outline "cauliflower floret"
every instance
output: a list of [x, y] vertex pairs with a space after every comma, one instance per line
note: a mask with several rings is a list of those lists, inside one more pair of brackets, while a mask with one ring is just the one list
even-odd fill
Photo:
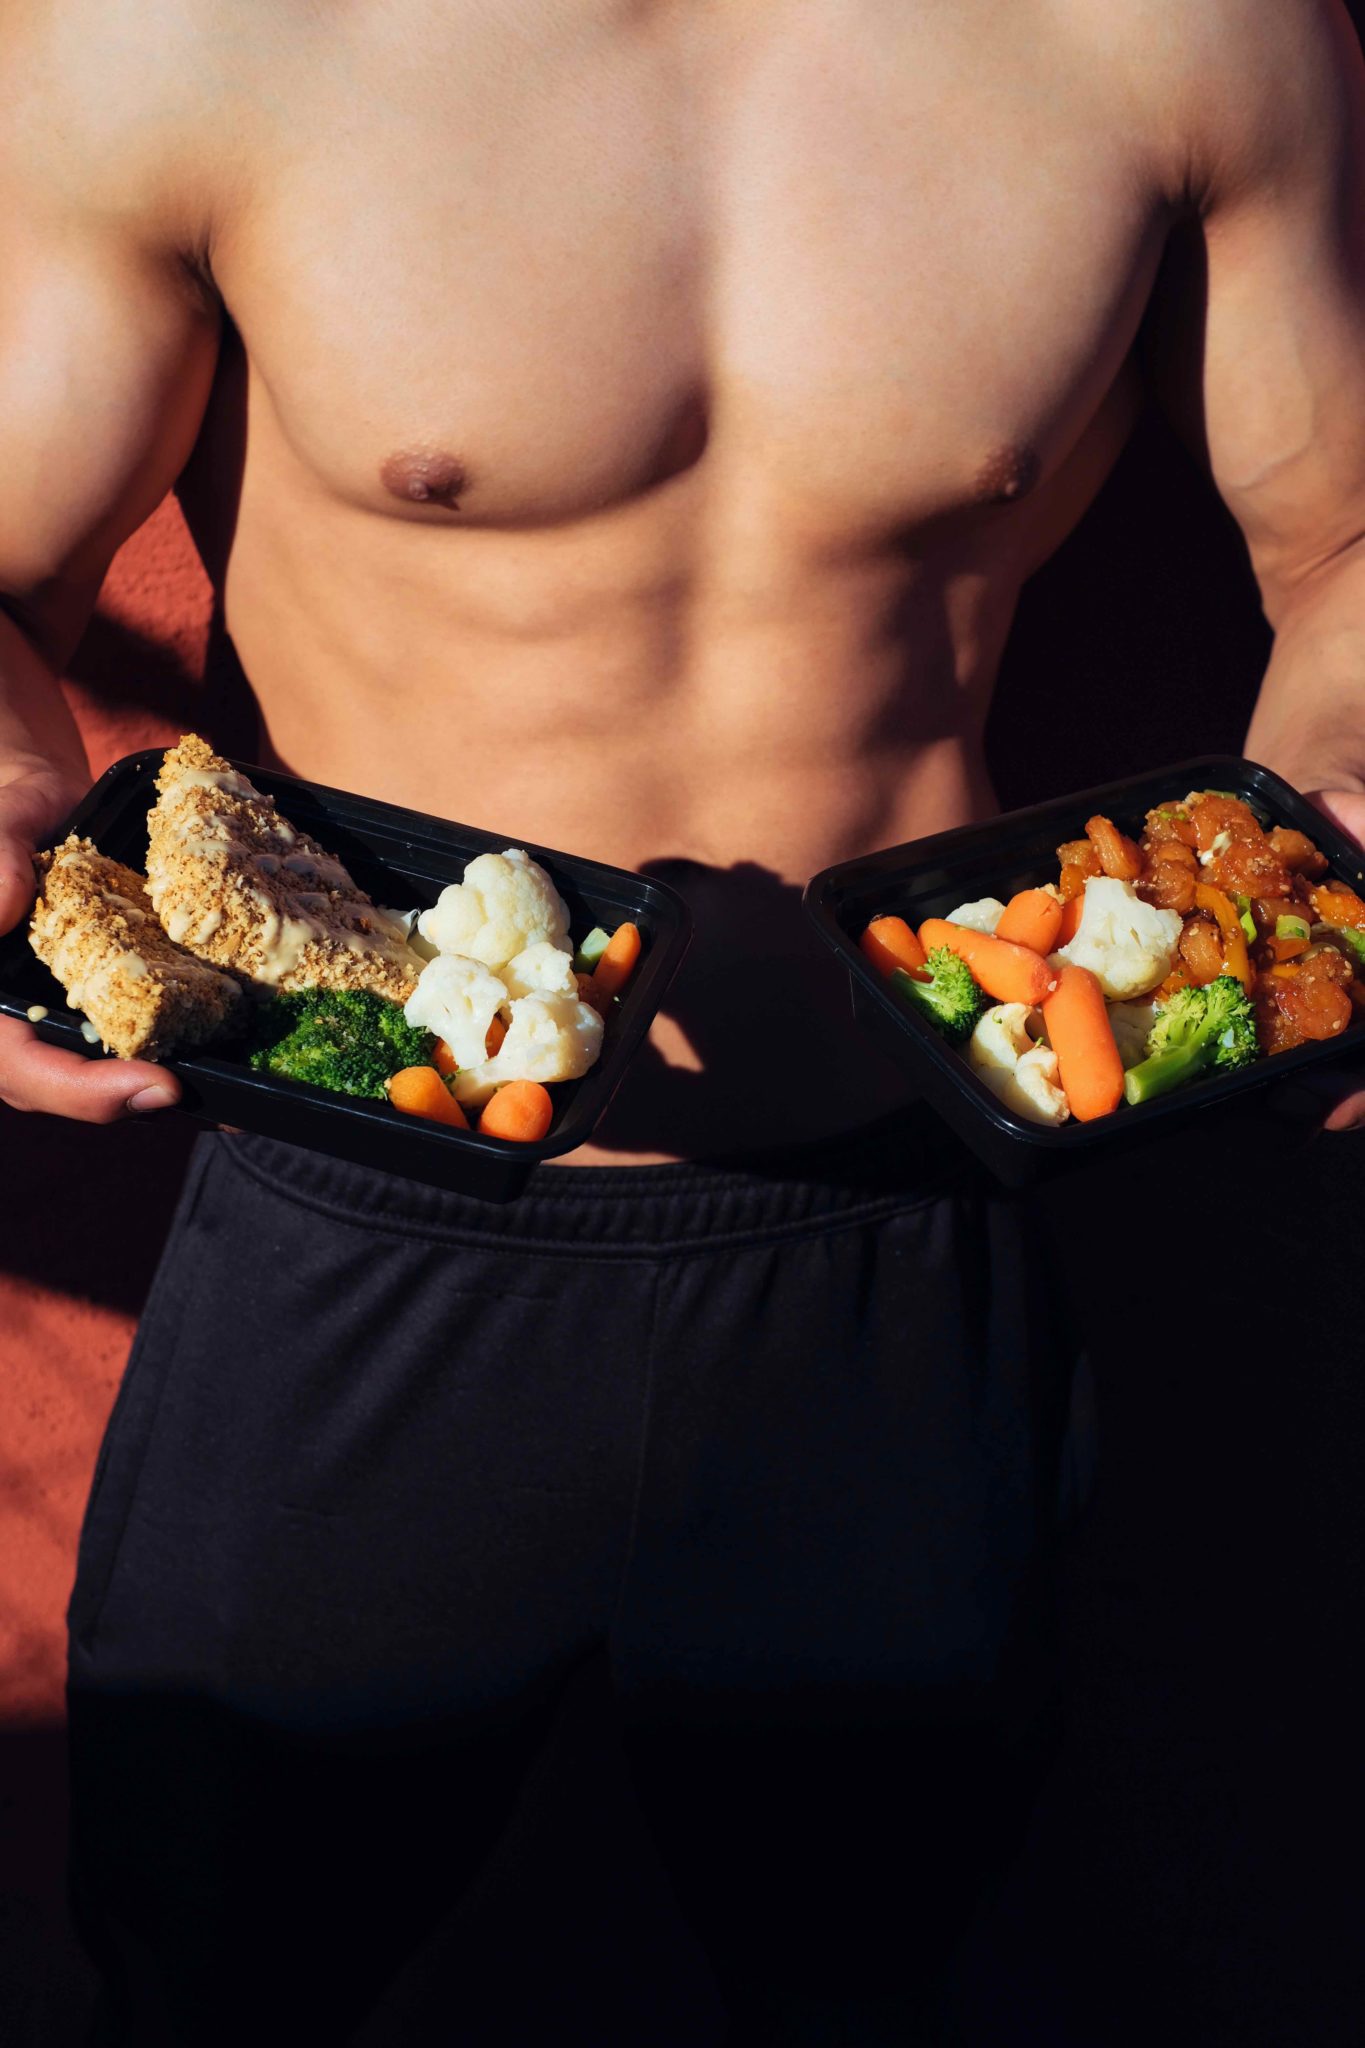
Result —
[[1023, 1003], [1001, 1003], [987, 1009], [978, 1020], [967, 1047], [968, 1060], [976, 1068], [1012, 1072], [1021, 1056], [1031, 1050], [1042, 1036], [1042, 1016], [1039, 1010]]
[[978, 901], [967, 903], [948, 913], [949, 922], [989, 935], [994, 933], [1006, 906], [995, 898], [988, 897]]
[[1071, 1115], [1069, 1101], [1060, 1083], [1058, 1058], [1050, 1047], [1039, 1044], [1020, 1058], [1014, 1077], [1014, 1090], [1008, 1093], [1003, 1088], [996, 1092], [1022, 1115], [1036, 1122], [1058, 1126]]
[[534, 993], [564, 994], [577, 997], [578, 987], [570, 953], [543, 939], [523, 949], [501, 971], [510, 997], [518, 998]]
[[1109, 1005], [1108, 1016], [1125, 1070], [1142, 1062], [1147, 1056], [1147, 1042], [1159, 1014], [1158, 1006], [1150, 1000], [1145, 1002], [1117, 1003]]
[[403, 1012], [409, 1025], [430, 1030], [445, 1041], [460, 1068], [477, 1066], [485, 1060], [485, 1039], [493, 1017], [509, 999], [505, 984], [476, 959], [440, 953], [425, 965]]
[[1123, 1001], [1148, 993], [1169, 974], [1181, 933], [1182, 921], [1178, 912], [1149, 905], [1138, 896], [1132, 884], [1115, 878], [1099, 876], [1087, 881], [1080, 924], [1072, 940], [1051, 957], [1051, 963], [1085, 966], [1096, 975], [1108, 1000]]
[[417, 923], [421, 935], [442, 953], [457, 954], [477, 960], [498, 971], [529, 947], [544, 942], [565, 953], [572, 952], [568, 937], [569, 913], [546, 872], [521, 849], [507, 849], [503, 854], [481, 854], [467, 865], [463, 881], [446, 887], [434, 907], [423, 912]]
[[495, 1057], [458, 1072], [452, 1086], [458, 1101], [468, 1106], [481, 1106], [502, 1082], [525, 1079], [547, 1084], [581, 1077], [597, 1061], [602, 1045], [603, 1021], [596, 1011], [572, 995], [535, 993], [512, 1000], [507, 1035]]
[[1057, 1055], [1047, 1046], [1036, 1041], [1030, 1027], [1042, 1028], [1041, 1012], [1021, 1003], [995, 1005], [980, 1017], [967, 1048], [968, 1061], [1007, 1108], [1033, 1122], [1057, 1126], [1070, 1115], [1068, 1100], [1059, 1082]]

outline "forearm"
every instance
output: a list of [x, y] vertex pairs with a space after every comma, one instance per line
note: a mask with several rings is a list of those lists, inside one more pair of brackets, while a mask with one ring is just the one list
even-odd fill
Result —
[[53, 770], [75, 787], [84, 787], [89, 777], [84, 747], [52, 664], [0, 600], [0, 786], [40, 766]]
[[1273, 615], [1276, 628], [1273, 652], [1246, 738], [1247, 756], [1274, 769], [1302, 791], [1365, 791], [1365, 551], [1354, 549], [1300, 587]]

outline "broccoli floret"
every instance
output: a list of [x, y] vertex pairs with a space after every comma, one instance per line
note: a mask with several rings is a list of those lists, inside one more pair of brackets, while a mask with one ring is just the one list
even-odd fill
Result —
[[949, 948], [945, 946], [932, 949], [927, 956], [926, 969], [929, 979], [919, 979], [902, 969], [893, 971], [891, 980], [904, 998], [920, 1011], [951, 1043], [960, 1044], [969, 1038], [986, 1005], [986, 997], [963, 960]]
[[1202, 987], [1180, 989], [1166, 1001], [1148, 1039], [1146, 1060], [1129, 1070], [1125, 1078], [1125, 1097], [1130, 1104], [1139, 1104], [1213, 1070], [1233, 1071], [1257, 1059], [1259, 1052], [1253, 1009], [1239, 980], [1225, 974]]
[[403, 1067], [430, 1063], [434, 1042], [431, 1032], [408, 1025], [402, 1006], [368, 990], [308, 989], [277, 994], [262, 1006], [255, 1021], [248, 1060], [254, 1070], [356, 1096], [384, 1099], [386, 1080]]

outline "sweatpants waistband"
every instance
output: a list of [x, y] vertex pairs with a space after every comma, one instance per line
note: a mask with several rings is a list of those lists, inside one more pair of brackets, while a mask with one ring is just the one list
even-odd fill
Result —
[[931, 1201], [959, 1187], [975, 1171], [971, 1158], [927, 1107], [915, 1104], [844, 1135], [725, 1161], [636, 1166], [542, 1166], [533, 1170], [524, 1193], [511, 1202], [497, 1203], [425, 1185], [250, 1133], [210, 1138], [244, 1174], [326, 1214], [365, 1220], [371, 1227], [477, 1243], [645, 1252], [720, 1249], [740, 1241], [828, 1231]]

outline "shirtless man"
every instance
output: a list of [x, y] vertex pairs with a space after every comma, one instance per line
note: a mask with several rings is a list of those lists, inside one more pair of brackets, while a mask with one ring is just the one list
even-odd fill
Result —
[[[434, 1812], [453, 1897], [497, 1833], [566, 1671], [608, 1641], [661, 1844], [716, 1960], [743, 2041], [856, 2040], [934, 2039], [935, 1975], [979, 1871], [1014, 1841], [1046, 1684], [1034, 1669], [1062, 1376], [1019, 1298], [1012, 1222], [941, 1164], [802, 929], [799, 886], [824, 864], [989, 811], [979, 736], [1020, 585], [1078, 519], [1126, 437], [1144, 357], [1245, 531], [1277, 640], [1247, 747], [1360, 831], [1365, 822], [1365, 261], [1359, 56], [1332, 0], [931, 0], [381, 7], [18, 0], [4, 9], [0, 151], [0, 927], [26, 909], [29, 854], [82, 789], [86, 764], [55, 686], [116, 546], [178, 480], [260, 709], [268, 757], [305, 776], [675, 878], [691, 897], [699, 937], [675, 1000], [597, 1144], [499, 1219], [248, 1140], [204, 1140], [88, 1514], [72, 1620], [78, 1897], [134, 2040], [164, 2007], [177, 2040], [237, 2039], [285, 1955], [309, 1980], [294, 2039], [339, 2036], [427, 1924], [409, 1853]], [[0, 1088], [14, 1106], [103, 1121], [175, 1099], [156, 1068], [82, 1063], [4, 1025]], [[903, 1896], [859, 1875], [877, 1841], [915, 1835]], [[814, 1148], [779, 1168], [663, 1166], [797, 1141]], [[883, 1153], [818, 1144], [867, 1125], [896, 1134]]]

